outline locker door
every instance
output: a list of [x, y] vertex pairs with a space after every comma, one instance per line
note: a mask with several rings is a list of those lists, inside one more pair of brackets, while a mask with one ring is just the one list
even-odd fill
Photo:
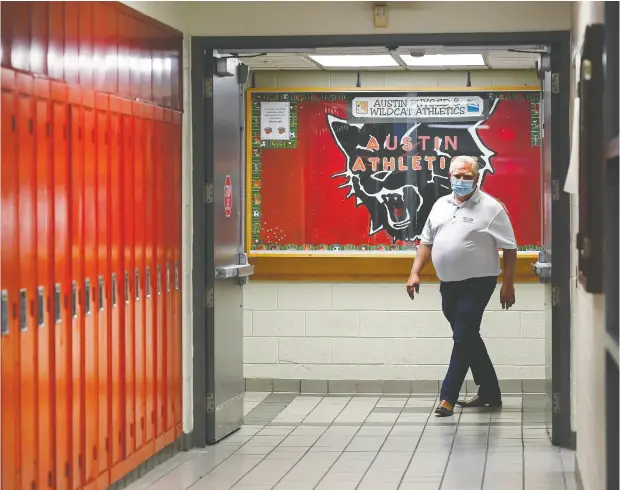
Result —
[[84, 176], [84, 276], [82, 297], [84, 308], [83, 344], [84, 348], [84, 397], [83, 416], [85, 436], [84, 453], [84, 486], [94, 485], [98, 475], [97, 470], [98, 454], [102, 448], [98, 448], [98, 423], [99, 419], [98, 400], [98, 362], [96, 310], [97, 258], [97, 158], [95, 145], [96, 129], [96, 115], [92, 105], [83, 107], [84, 129], [84, 158], [83, 162]]
[[166, 210], [169, 197], [166, 192], [166, 156], [163, 152], [165, 147], [162, 137], [161, 130], [162, 123], [158, 123], [158, 128], [156, 153], [157, 157], [156, 167], [157, 179], [157, 195], [161, 197], [157, 201], [157, 214], [159, 218], [156, 223], [157, 229], [157, 349], [157, 411], [158, 415], [157, 430], [159, 435], [164, 434], [166, 429], [164, 418], [166, 398], [165, 386], [167, 382], [168, 372], [166, 355], [170, 348], [166, 343], [165, 335], [168, 328], [166, 324], [166, 271], [165, 267], [166, 261], [166, 236], [169, 231], [166, 227]]
[[153, 186], [154, 156], [153, 147], [155, 143], [153, 106], [144, 106], [145, 120], [144, 173], [144, 237], [144, 249], [145, 271], [144, 282], [145, 286], [144, 297], [145, 351], [146, 375], [146, 398], [145, 402], [146, 408], [146, 426], [145, 435], [146, 443], [150, 444], [154, 441], [156, 420], [155, 407], [156, 396], [155, 371], [156, 373], [155, 357], [156, 347], [154, 314], [153, 309], [155, 305], [151, 284], [154, 261], [153, 240], [153, 232], [154, 216], [153, 211], [154, 197]]
[[19, 178], [18, 174], [16, 94], [13, 89], [14, 81], [14, 74], [12, 70], [2, 68], [1, 102], [0, 189], [0, 195], [2, 210], [0, 214], [0, 224], [2, 232], [2, 244], [0, 248], [1, 312], [1, 365], [0, 378], [2, 399], [13, 401], [3, 404], [1, 412], [1, 451], [2, 455], [0, 471], [1, 477], [0, 488], [20, 488], [18, 468], [20, 451], [19, 422], [19, 377], [18, 364], [19, 354], [18, 295], [19, 286], [18, 249], [18, 225], [19, 221], [18, 202], [18, 194]]
[[111, 99], [109, 124], [110, 132], [110, 248], [110, 279], [108, 304], [110, 309], [110, 321], [111, 403], [111, 456], [110, 463], [112, 468], [123, 459], [123, 430], [122, 415], [124, 407], [123, 402], [122, 371], [124, 355], [122, 332], [122, 324], [124, 312], [124, 304], [119, 295], [119, 287], [123, 284], [122, 253], [122, 226], [123, 220], [121, 194], [123, 181], [122, 174], [121, 134], [120, 129], [121, 120], [119, 99]]
[[36, 188], [36, 277], [35, 308], [37, 331], [37, 404], [38, 426], [38, 485], [52, 487], [54, 483], [53, 469], [54, 465], [53, 415], [54, 401], [52, 386], [53, 380], [53, 338], [52, 331], [53, 325], [50, 314], [50, 298], [52, 287], [52, 273], [53, 262], [49, 259], [53, 252], [51, 239], [52, 201], [51, 128], [50, 114], [49, 85], [48, 80], [34, 79], [35, 97], [35, 115], [34, 130], [35, 142]]
[[[166, 432], [169, 440], [173, 433], [174, 421], [173, 402], [176, 395], [174, 382], [175, 368], [175, 332], [173, 304], [173, 295], [172, 276], [167, 281], [165, 298], [166, 304], [165, 310], [166, 316], [165, 330], [166, 360]], [[170, 248], [174, 235], [174, 229], [170, 227], [170, 212], [174, 207], [174, 197], [171, 192], [172, 184], [166, 185], [166, 182], [172, 183], [173, 153], [174, 144], [171, 138], [171, 112], [167, 110], [167, 122], [161, 126], [162, 135], [161, 140], [166, 143], [162, 145], [161, 152], [164, 156], [161, 167], [165, 179], [163, 183], [166, 200], [170, 204], [162, 210], [166, 225], [166, 234], [163, 238], [166, 245], [164, 249], [164, 262], [170, 265]], [[169, 274], [174, 274], [172, 269]], [[172, 266], [168, 265], [167, 270]]]
[[109, 310], [108, 306], [109, 262], [108, 250], [109, 246], [108, 220], [109, 198], [109, 136], [108, 119], [109, 99], [107, 95], [97, 94], [96, 99], [96, 197], [97, 228], [96, 243], [96, 283], [93, 287], [96, 306], [97, 356], [97, 374], [98, 434], [97, 450], [98, 488], [105, 488], [109, 485], [108, 460], [109, 455], [108, 420], [109, 385], [108, 380], [108, 368]]
[[174, 247], [174, 332], [175, 357], [174, 359], [176, 395], [174, 408], [176, 425], [176, 437], [182, 433], [183, 418], [182, 407], [182, 328], [182, 291], [181, 287], [182, 281], [182, 187], [182, 138], [181, 113], [175, 113], [175, 119], [178, 118], [173, 129], [174, 133], [174, 155], [171, 159], [175, 166], [175, 185], [174, 192], [176, 207], [176, 220], [173, 234], [175, 238]]
[[135, 404], [136, 416], [136, 451], [140, 453], [137, 460], [143, 460], [144, 453], [145, 435], [145, 374], [146, 365], [145, 360], [144, 292], [143, 287], [145, 263], [144, 256], [144, 237], [145, 229], [144, 222], [145, 218], [144, 207], [144, 171], [145, 123], [142, 113], [143, 106], [138, 103], [134, 103], [134, 196], [134, 270], [132, 275], [135, 305], [134, 322], [135, 348], [135, 392], [136, 400]]
[[131, 113], [131, 103], [123, 101], [122, 128], [123, 176], [122, 198], [123, 212], [123, 289], [124, 315], [123, 334], [125, 354], [124, 391], [125, 400], [124, 415], [125, 437], [125, 458], [132, 461], [136, 448], [135, 375], [135, 299], [133, 276], [135, 268], [134, 255], [134, 170], [135, 161], [134, 156], [134, 146], [135, 142], [134, 123]]
[[17, 74], [18, 90], [23, 91], [17, 95], [17, 128], [19, 180], [18, 210], [19, 214], [18, 239], [19, 261], [19, 287], [18, 312], [20, 332], [19, 385], [20, 419], [19, 436], [21, 440], [21, 488], [28, 489], [38, 486], [37, 469], [37, 452], [36, 435], [37, 431], [36, 382], [37, 367], [36, 362], [36, 332], [35, 303], [37, 287], [36, 275], [36, 170], [34, 149], [36, 144], [34, 136], [34, 101], [32, 95], [32, 78], [26, 75]]
[[70, 216], [69, 212], [68, 113], [66, 94], [67, 87], [63, 84], [51, 83], [52, 96], [51, 109], [52, 137], [53, 201], [53, 284], [52, 299], [54, 330], [55, 419], [53, 424], [55, 428], [56, 478], [58, 488], [70, 488], [71, 476], [70, 452], [71, 442], [71, 388], [70, 381], [72, 376], [70, 371], [71, 353], [70, 345], [71, 331], [69, 308], [69, 299], [71, 290], [70, 263], [70, 255], [71, 251], [69, 238]]
[[71, 104], [69, 108], [69, 151], [70, 155], [69, 164], [70, 183], [69, 188], [69, 216], [71, 257], [70, 270], [71, 283], [70, 287], [71, 345], [71, 426], [72, 438], [71, 451], [72, 489], [81, 488], [85, 475], [85, 436], [83, 423], [85, 394], [84, 385], [84, 372], [83, 329], [85, 325], [84, 304], [84, 216], [85, 212], [84, 191], [84, 164], [85, 160], [84, 147], [84, 111], [81, 105], [81, 93], [71, 90], [69, 94]]

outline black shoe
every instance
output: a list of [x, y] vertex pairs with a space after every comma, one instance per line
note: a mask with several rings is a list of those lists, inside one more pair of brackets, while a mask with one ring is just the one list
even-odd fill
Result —
[[493, 408], [502, 406], [502, 402], [501, 399], [492, 400], [488, 400], [477, 395], [469, 400], [463, 400], [457, 401], [457, 404], [464, 408], [473, 408], [484, 407], [488, 406]]
[[439, 417], [443, 417], [452, 416], [454, 412], [453, 413], [453, 408], [454, 408], [450, 403], [445, 400], [442, 400], [439, 405], [435, 410], [435, 414]]

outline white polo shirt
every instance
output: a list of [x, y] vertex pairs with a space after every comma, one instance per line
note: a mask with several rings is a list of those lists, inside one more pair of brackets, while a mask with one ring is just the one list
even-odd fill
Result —
[[431, 210], [421, 236], [421, 243], [432, 247], [432, 261], [440, 280], [445, 282], [458, 281], [476, 277], [499, 276], [501, 272], [498, 252], [499, 248], [512, 250], [517, 248], [514, 232], [504, 206], [490, 195], [476, 189], [470, 200], [458, 205], [452, 194], [438, 199]]

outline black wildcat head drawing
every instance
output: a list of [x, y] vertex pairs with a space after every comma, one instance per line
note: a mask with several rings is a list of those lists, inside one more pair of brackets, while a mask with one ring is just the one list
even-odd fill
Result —
[[[383, 230], [388, 233], [394, 242], [399, 241], [411, 242], [417, 240], [433, 205], [439, 198], [450, 193], [449, 166], [452, 158], [461, 155], [476, 157], [480, 171], [479, 186], [482, 186], [485, 174], [493, 171], [490, 159], [495, 153], [484, 146], [476, 130], [485, 121], [416, 123], [352, 123], [328, 114], [327, 121], [334, 139], [347, 160], [345, 171], [334, 174], [333, 178], [347, 178], [346, 182], [339, 186], [349, 190], [347, 197], [355, 197], [357, 206], [364, 205], [370, 213], [370, 223], [369, 236]], [[495, 109], [497, 99], [488, 115]]]

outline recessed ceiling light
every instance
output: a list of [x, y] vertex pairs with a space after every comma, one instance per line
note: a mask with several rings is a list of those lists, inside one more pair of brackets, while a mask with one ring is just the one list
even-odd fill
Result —
[[429, 54], [420, 57], [408, 55], [400, 55], [403, 61], [409, 66], [428, 67], [465, 66], [486, 66], [482, 54]]
[[389, 55], [310, 55], [309, 57], [319, 64], [324, 67], [334, 68], [338, 67], [343, 68], [356, 68], [379, 67], [387, 67], [398, 66], [398, 63]]

